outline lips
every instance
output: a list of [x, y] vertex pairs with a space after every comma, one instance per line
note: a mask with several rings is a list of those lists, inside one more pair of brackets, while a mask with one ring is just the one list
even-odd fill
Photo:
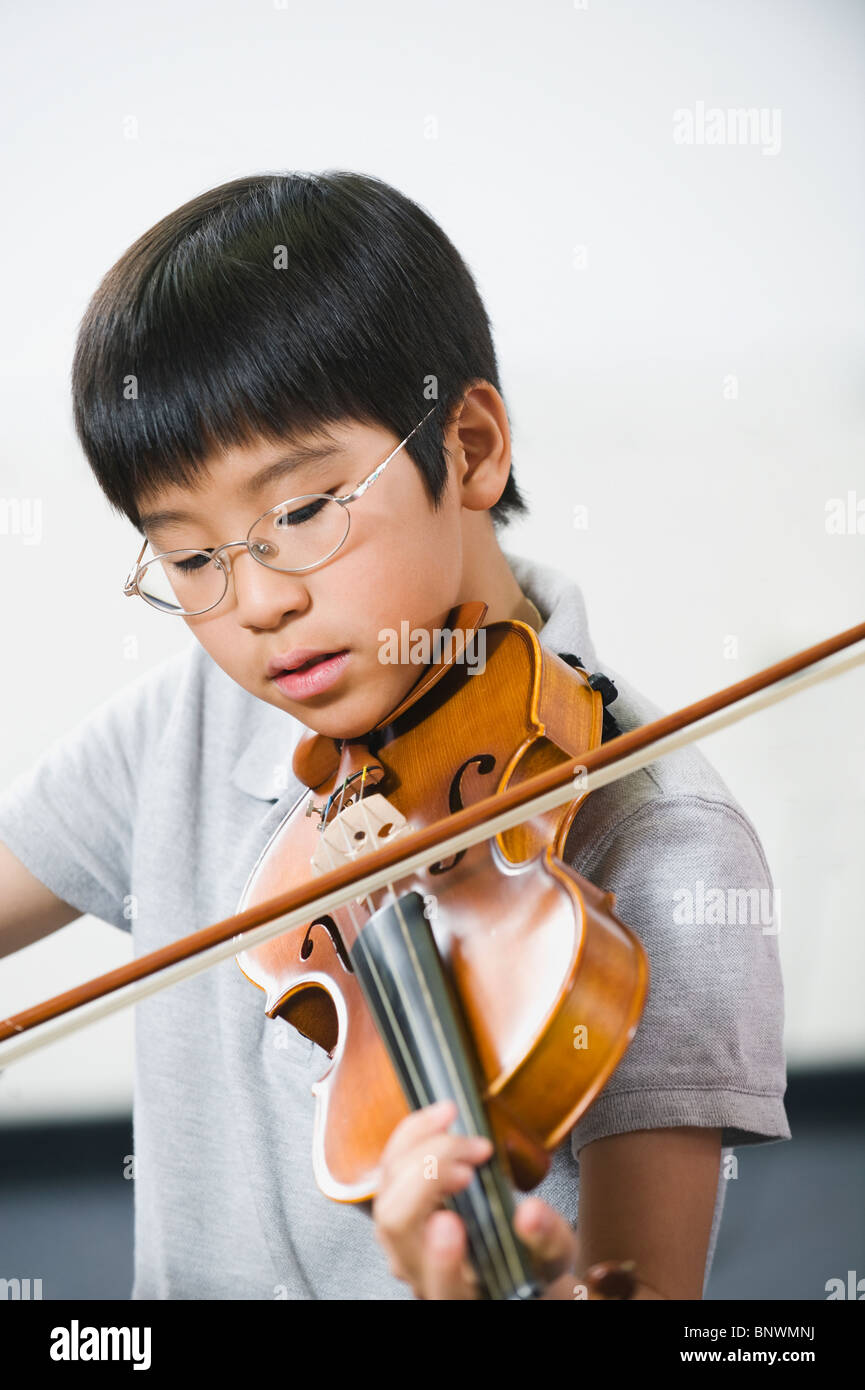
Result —
[[309, 669], [320, 661], [333, 656], [347, 649], [334, 649], [330, 651], [325, 651], [320, 649], [296, 648], [275, 657], [268, 663], [267, 672], [270, 678], [289, 672], [295, 672], [301, 669]]
[[[351, 658], [348, 649], [335, 653], [319, 653], [291, 669], [278, 671], [272, 678], [274, 686], [285, 696], [292, 700], [305, 700], [321, 695], [339, 683]], [[297, 654], [288, 654], [295, 660]]]

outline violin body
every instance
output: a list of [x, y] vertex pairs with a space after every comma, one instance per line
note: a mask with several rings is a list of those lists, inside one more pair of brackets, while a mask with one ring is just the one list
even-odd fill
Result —
[[[583, 879], [564, 860], [564, 846], [584, 798], [575, 791], [575, 800], [399, 879], [400, 892], [417, 894], [474, 1047], [484, 1107], [514, 1184], [526, 1190], [542, 1179], [554, 1149], [607, 1082], [637, 1028], [648, 986], [648, 962], [639, 938], [613, 914], [614, 896]], [[294, 769], [311, 790], [289, 810], [249, 875], [238, 913], [308, 880], [314, 859], [326, 870], [341, 845], [348, 857], [369, 852], [398, 826], [417, 829], [562, 761], [572, 761], [601, 742], [603, 701], [586, 674], [542, 647], [531, 626], [507, 619], [485, 627], [485, 670], [472, 672], [454, 651], [428, 669], [400, 706], [363, 739], [337, 741], [307, 734], [295, 750]], [[242, 972], [266, 994], [265, 1011], [286, 1020], [328, 1053], [332, 1063], [313, 1087], [316, 1103], [313, 1163], [317, 1184], [326, 1196], [345, 1203], [367, 1200], [375, 1194], [377, 1166], [390, 1133], [412, 1108], [359, 981], [357, 952], [363, 945], [364, 925], [392, 893], [382, 890], [237, 955]], [[453, 610], [470, 629], [486, 609], [482, 603]]]

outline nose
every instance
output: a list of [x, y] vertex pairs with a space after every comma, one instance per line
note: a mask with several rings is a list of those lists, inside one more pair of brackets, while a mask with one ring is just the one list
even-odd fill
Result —
[[232, 555], [228, 550], [222, 551], [221, 560], [229, 567], [229, 590], [233, 590], [238, 618], [242, 626], [268, 628], [278, 624], [286, 613], [305, 609], [308, 605], [309, 597], [303, 574], [294, 574], [273, 569], [260, 563], [246, 550], [238, 549]]

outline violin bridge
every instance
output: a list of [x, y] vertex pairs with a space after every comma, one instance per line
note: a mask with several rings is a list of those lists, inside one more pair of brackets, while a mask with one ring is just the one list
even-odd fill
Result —
[[382, 794], [374, 793], [353, 802], [336, 815], [327, 825], [322, 827], [319, 842], [311, 860], [312, 867], [319, 873], [324, 873], [374, 850], [383, 842], [403, 832], [408, 826], [407, 820]]

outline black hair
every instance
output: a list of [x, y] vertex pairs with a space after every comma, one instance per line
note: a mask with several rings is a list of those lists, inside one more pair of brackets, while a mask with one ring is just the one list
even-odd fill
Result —
[[[164, 483], [192, 484], [202, 473], [207, 454], [264, 440], [277, 443], [348, 420], [383, 426], [403, 439], [437, 401], [437, 408], [405, 448], [419, 468], [432, 504], [438, 506], [448, 474], [442, 439], [452, 411], [472, 384], [485, 380], [501, 391], [489, 319], [471, 273], [453, 244], [423, 208], [377, 177], [338, 170], [321, 173], [268, 173], [239, 178], [202, 193], [162, 219], [140, 237], [105, 275], [81, 320], [72, 367], [73, 419], [86, 458], [111, 506], [141, 528], [137, 502]], [[491, 513], [495, 523], [529, 510], [512, 474]]]

